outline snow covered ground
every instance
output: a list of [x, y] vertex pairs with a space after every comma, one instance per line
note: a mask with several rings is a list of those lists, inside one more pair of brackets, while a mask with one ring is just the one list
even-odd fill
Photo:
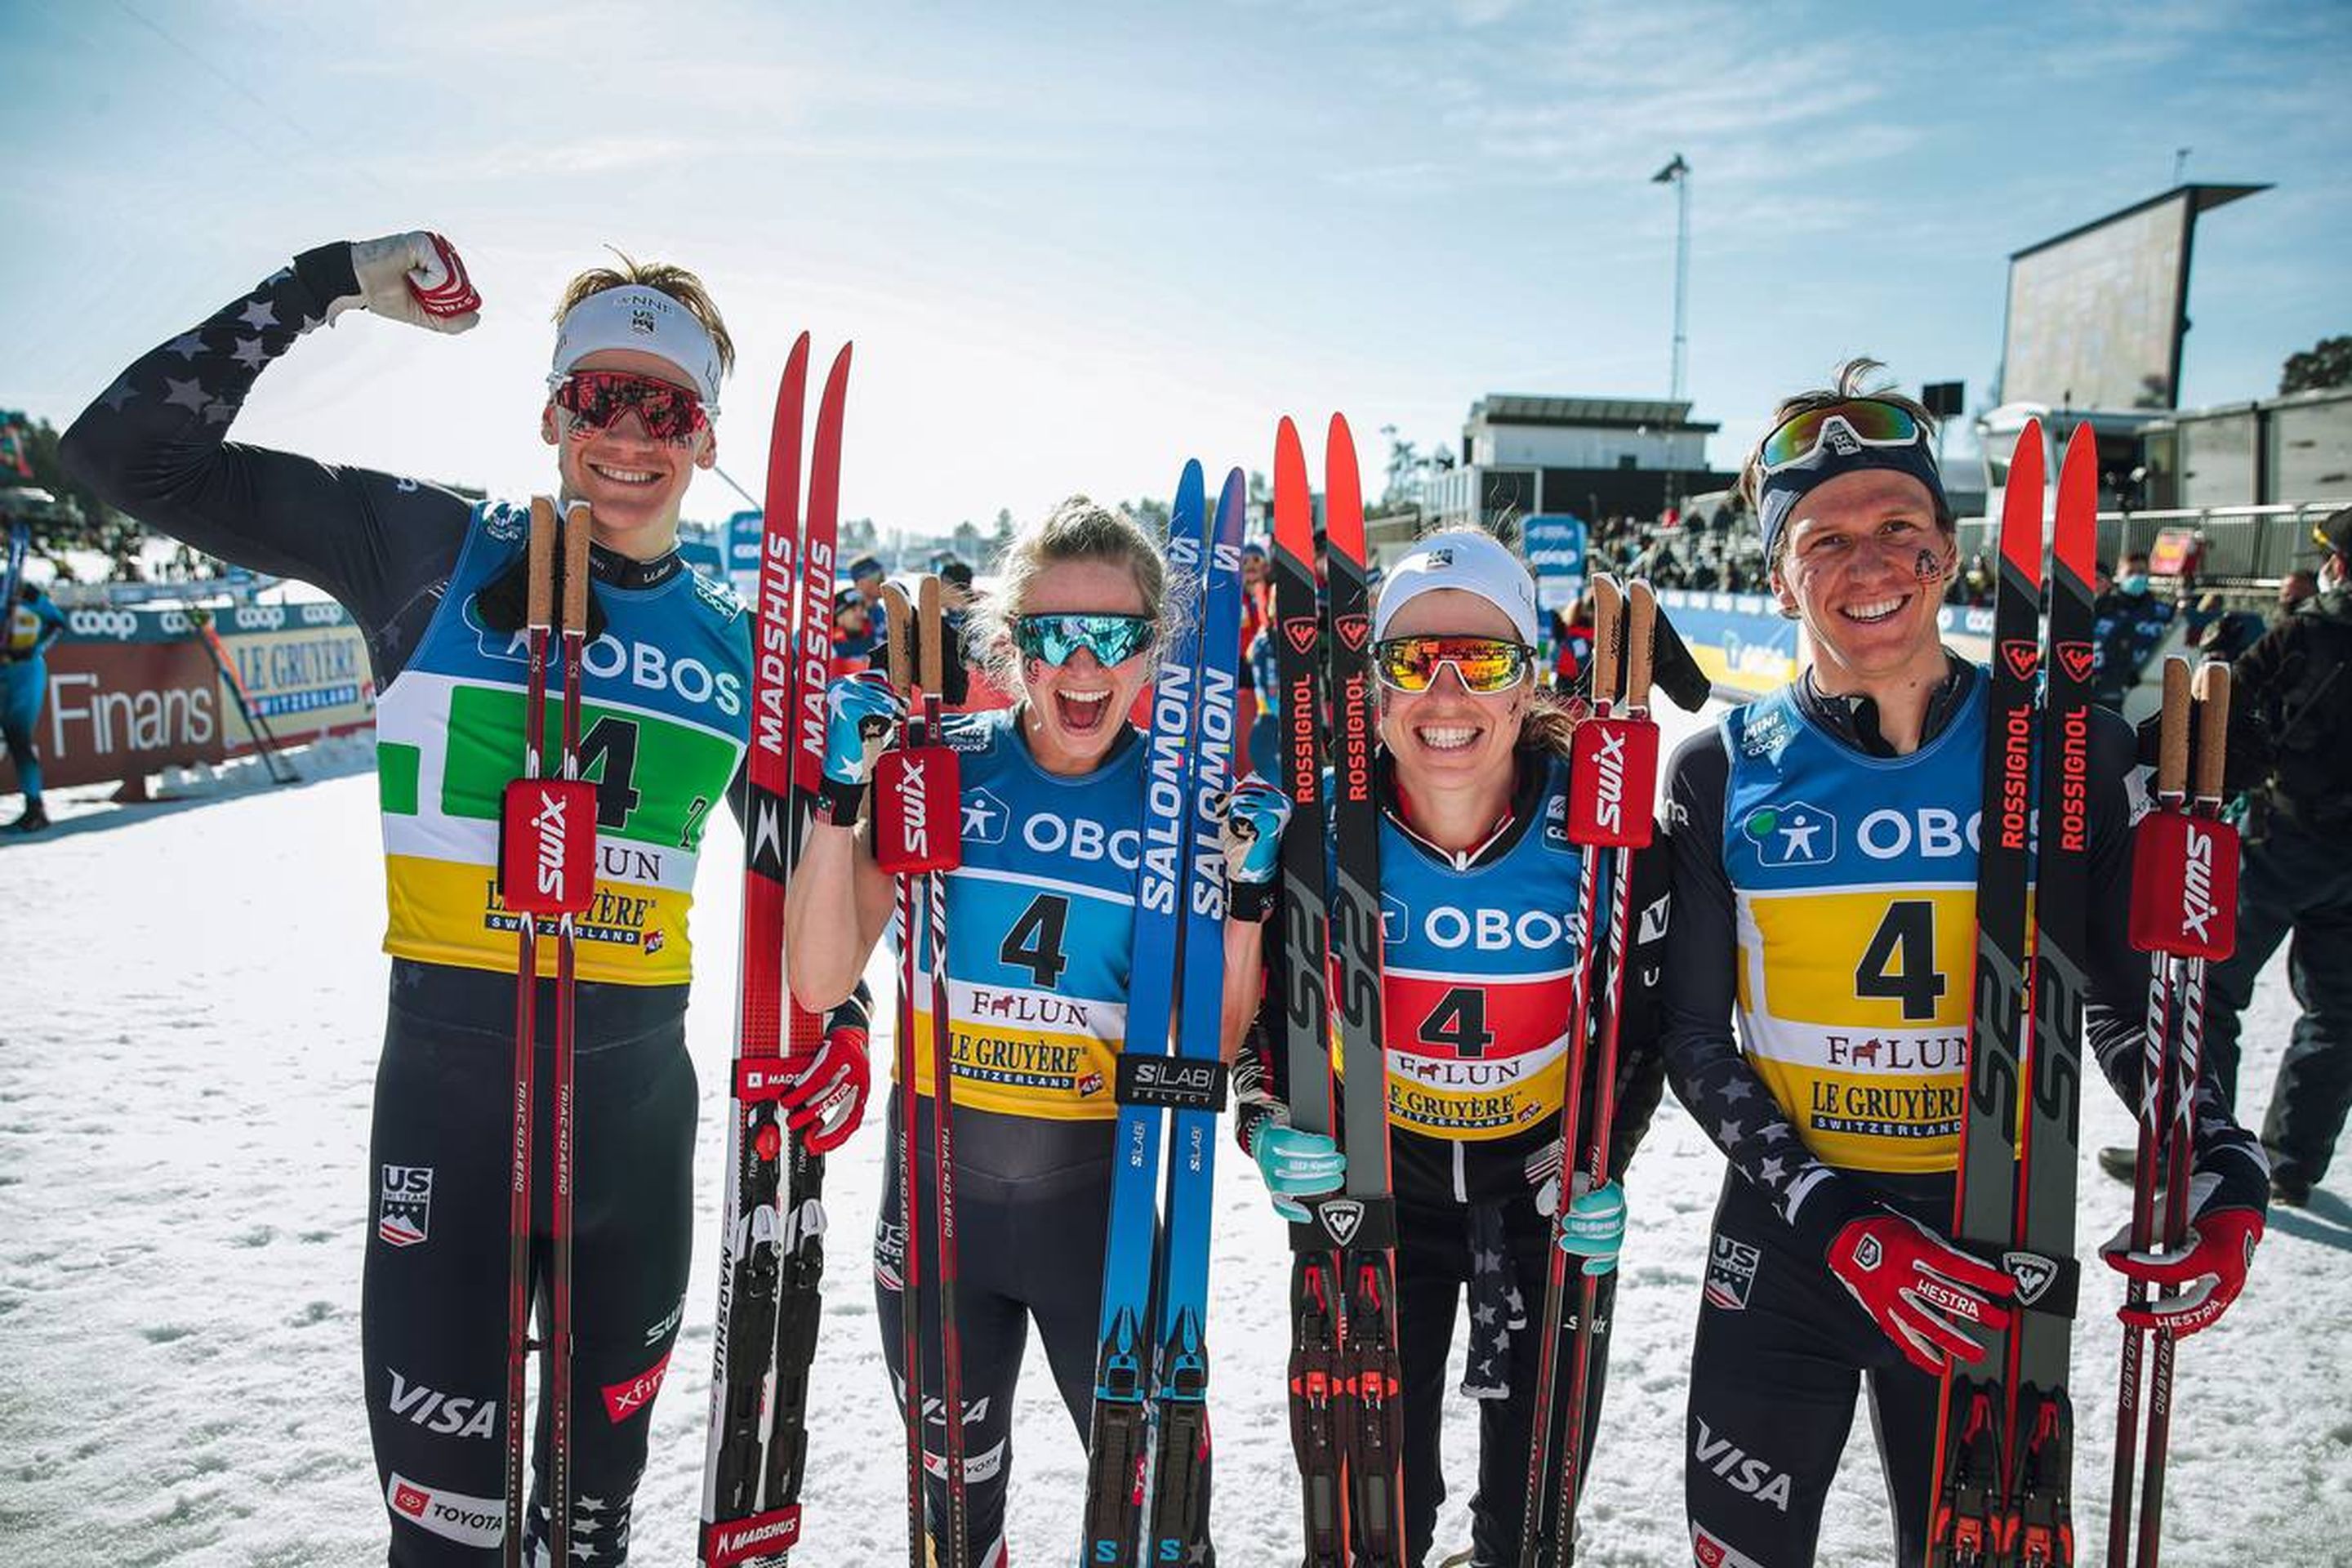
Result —
[[[361, 1404], [357, 1294], [371, 1200], [365, 1130], [383, 1010], [382, 890], [372, 776], [348, 753], [307, 769], [303, 786], [269, 791], [232, 769], [200, 805], [123, 809], [65, 801], [59, 830], [0, 850], [0, 951], [8, 956], [0, 1031], [0, 1558], [10, 1563], [218, 1568], [380, 1563], [385, 1529]], [[2165, 1560], [2174, 1565], [2345, 1563], [2352, 1550], [2352, 1375], [2340, 1344], [2352, 1315], [2352, 1206], [2324, 1190], [2306, 1213], [2275, 1213], [2250, 1292], [2224, 1323], [2183, 1350]], [[1683, 1385], [1720, 1157], [1670, 1100], [1635, 1164], [1607, 1424], [1584, 1511], [1587, 1563], [1687, 1563], [1681, 1503]], [[817, 1567], [904, 1561], [898, 1434], [879, 1357], [866, 1257], [878, 1186], [882, 1130], [871, 1124], [829, 1168], [834, 1230], [803, 1563]], [[1212, 1335], [1221, 1560], [1238, 1568], [1293, 1562], [1297, 1511], [1282, 1396], [1284, 1242], [1230, 1142], [1221, 1167]], [[696, 925], [706, 944], [689, 1034], [703, 1087], [697, 1276], [638, 1503], [637, 1562], [691, 1563], [707, 1390], [735, 911], [732, 826], [716, 831]], [[1068, 1561], [1083, 1470], [1079, 1447], [1034, 1357], [1023, 1390], [1011, 1529], [1015, 1563]], [[2120, 1289], [2087, 1247], [2077, 1353], [2077, 1536], [2082, 1562], [2102, 1561]], [[1891, 1553], [1876, 1461], [1861, 1421], [1824, 1531], [1823, 1564], [1882, 1564]], [[2282, 971], [2266, 976], [2249, 1029], [2245, 1094], [2258, 1114], [2293, 1011]], [[1472, 1411], [1456, 1399], [1446, 1428], [1457, 1492], [1441, 1518], [1440, 1549], [1465, 1542]], [[2087, 1245], [2125, 1217], [2126, 1191], [2085, 1168], [2082, 1229]], [[2096, 1088], [2084, 1103], [2084, 1147], [2126, 1140], [2128, 1116]]]

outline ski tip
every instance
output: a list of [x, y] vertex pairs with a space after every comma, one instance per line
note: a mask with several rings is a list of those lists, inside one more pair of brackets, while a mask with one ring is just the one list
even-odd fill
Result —
[[1352, 458], [1354, 448], [1352, 435], [1344, 414], [1336, 412], [1330, 416], [1327, 435], [1327, 450], [1335, 451], [1344, 448]]
[[845, 379], [852, 360], [854, 342], [845, 341], [836, 353], [828, 374], [826, 391], [828, 396], [836, 395], [836, 390]]
[[1205, 479], [1203, 466], [1198, 458], [1187, 459], [1182, 469], [1171, 507], [1172, 514], [1197, 519], [1205, 510]]
[[1303, 457], [1303, 449], [1297, 424], [1291, 416], [1286, 414], [1278, 416], [1277, 432], [1277, 454], [1286, 449], [1297, 449]]
[[1247, 475], [1243, 468], [1236, 466], [1230, 469], [1221, 488], [1219, 505], [1220, 519], [1229, 510], [1238, 513], [1247, 504]]

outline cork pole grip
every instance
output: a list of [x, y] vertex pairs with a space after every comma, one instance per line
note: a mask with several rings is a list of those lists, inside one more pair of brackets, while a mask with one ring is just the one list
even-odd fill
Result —
[[944, 690], [943, 608], [939, 577], [926, 574], [919, 582], [919, 633], [918, 646], [921, 689], [928, 695], [937, 696]]
[[567, 507], [563, 540], [564, 555], [562, 630], [567, 635], [584, 632], [588, 622], [587, 609], [590, 584], [591, 508], [586, 501], [574, 501]]
[[2158, 731], [2159, 744], [2155, 789], [2159, 800], [2177, 803], [2186, 795], [2189, 758], [2191, 666], [2187, 658], [2173, 655], [2166, 659], [2163, 670], [2161, 714]]
[[1628, 611], [1626, 618], [1626, 706], [1637, 711], [1647, 710], [1653, 680], [1652, 663], [1656, 603], [1648, 581], [1635, 578], [1628, 586]]
[[2218, 802], [2222, 795], [2231, 696], [2231, 666], [2221, 660], [2207, 660], [2197, 668], [2194, 682], [2200, 719], [2193, 788], [2200, 802]]
[[885, 643], [888, 683], [903, 697], [909, 692], [913, 676], [912, 637], [914, 629], [911, 607], [903, 591], [896, 584], [886, 584], [881, 591], [887, 631]]
[[1618, 679], [1619, 639], [1622, 628], [1622, 595], [1614, 578], [1605, 574], [1593, 578], [1594, 618], [1593, 673], [1589, 693], [1593, 705], [1604, 708], [1615, 701]]
[[554, 503], [551, 498], [540, 495], [531, 500], [528, 538], [527, 627], [543, 629], [551, 626], [553, 618], [554, 545], [556, 527]]

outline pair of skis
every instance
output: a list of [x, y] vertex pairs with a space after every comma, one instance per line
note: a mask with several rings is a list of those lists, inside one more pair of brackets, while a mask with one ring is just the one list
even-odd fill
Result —
[[281, 785], [300, 782], [273, 730], [254, 701], [236, 668], [234, 658], [218, 632], [211, 611], [200, 608], [189, 611], [199, 639], [219, 678], [226, 683], [274, 785]]
[[[552, 1123], [548, 1323], [542, 1394], [550, 1414], [546, 1546], [553, 1562], [570, 1561], [573, 1332], [572, 1289], [574, 1142], [575, 916], [588, 907], [594, 894], [596, 787], [580, 774], [581, 695], [589, 595], [590, 510], [586, 502], [572, 502], [559, 522], [554, 500], [538, 496], [530, 504], [527, 540], [526, 681], [521, 712], [523, 770], [503, 794], [499, 873], [501, 902], [515, 919], [518, 939], [511, 1094], [508, 1327], [505, 1402], [503, 1563], [509, 1568], [523, 1563], [525, 1500], [529, 1490], [525, 1380], [530, 1349], [533, 1151], [541, 920], [553, 916], [555, 952], [551, 1094]], [[551, 637], [560, 639], [561, 685], [555, 770], [550, 774], [545, 754]]]
[[[958, 754], [943, 743], [941, 729], [948, 653], [939, 578], [925, 575], [914, 607], [896, 584], [884, 587], [887, 679], [909, 703], [909, 721], [901, 744], [878, 760], [873, 783], [875, 853], [879, 867], [898, 879], [901, 969], [896, 1038], [904, 1237], [900, 1267], [909, 1562], [913, 1568], [926, 1564], [925, 1442], [930, 1403], [925, 1391], [920, 1326], [920, 1259], [928, 1225], [932, 1240], [940, 1338], [942, 1459], [947, 1501], [938, 1561], [960, 1568], [971, 1561], [957, 1287], [959, 1269], [954, 1191], [953, 1082], [946, 872], [960, 865], [961, 797]], [[931, 1205], [926, 1211], [920, 1177], [919, 1058], [927, 1045], [932, 1089]], [[918, 1018], [928, 1019], [928, 1041], [919, 1037]]]
[[1240, 640], [1240, 553], [1246, 503], [1245, 476], [1237, 468], [1226, 476], [1213, 519], [1207, 511], [1203, 471], [1196, 460], [1184, 468], [1170, 518], [1163, 624], [1171, 628], [1152, 686], [1129, 993], [1115, 1093], [1118, 1108], [1089, 1458], [1081, 1568], [1190, 1563], [1208, 1541], [1206, 1293], [1216, 1124], [1227, 1087], [1221, 1046], [1226, 868], [1220, 845], [1220, 802], [1232, 782]]
[[[1591, 712], [1572, 732], [1567, 832], [1584, 858], [1579, 905], [1580, 952], [1573, 976], [1559, 1133], [1561, 1161], [1530, 1427], [1527, 1500], [1521, 1536], [1520, 1568], [1561, 1568], [1574, 1560], [1576, 1510], [1584, 1465], [1583, 1445], [1598, 1279], [1578, 1270], [1572, 1319], [1569, 1310], [1570, 1258], [1559, 1246], [1578, 1173], [1595, 1189], [1609, 1180], [1619, 1041], [1633, 896], [1633, 856], [1652, 838], [1659, 734], [1649, 711], [1655, 601], [1648, 582], [1637, 579], [1623, 589], [1606, 574], [1595, 577]], [[1599, 1094], [1587, 1128], [1581, 1123], [1588, 1064]], [[1601, 974], [1599, 1010], [1591, 1005], [1595, 969]], [[1596, 942], [1602, 909], [1606, 908], [1606, 937]]]
[[[1396, 1568], [1403, 1563], [1401, 1370], [1394, 1293], [1395, 1220], [1389, 1157], [1387, 1082], [1381, 1006], [1382, 952], [1367, 573], [1360, 470], [1349, 426], [1335, 414], [1327, 433], [1324, 544], [1328, 554], [1328, 616], [1317, 591], [1317, 532], [1302, 443], [1289, 418], [1278, 426], [1275, 482], [1276, 633], [1284, 786], [1293, 811], [1282, 845], [1282, 916], [1286, 964], [1284, 1047], [1293, 1126], [1329, 1136], [1337, 1100], [1348, 1165], [1343, 1193], [1312, 1203], [1308, 1223], [1292, 1226], [1290, 1421], [1302, 1488], [1307, 1568]], [[1334, 1082], [1328, 997], [1339, 997], [1339, 1083]], [[1328, 840], [1324, 800], [1327, 700], [1332, 779]]]
[[740, 972], [710, 1403], [698, 1555], [711, 1568], [783, 1564], [799, 1538], [807, 1446], [806, 1407], [819, 1321], [825, 1217], [822, 1199], [824, 1152], [849, 1131], [817, 1124], [794, 1132], [776, 1102], [822, 1047], [823, 1020], [790, 999], [783, 963], [785, 889], [822, 790], [843, 422], [851, 347], [840, 349], [821, 391], [803, 513], [801, 479], [810, 336], [803, 332], [790, 353], [775, 405], [766, 483], [751, 684]]
[[[2188, 660], [2173, 656], [2164, 665], [2155, 807], [2135, 829], [2130, 940], [2150, 956], [2137, 1171], [2129, 1237], [2133, 1250], [2179, 1250], [2188, 1228], [2195, 1094], [2200, 1065], [2207, 963], [2228, 956], [2235, 947], [2237, 842], [2234, 829], [2221, 820], [2231, 675], [2228, 664], [2209, 660], [2191, 673]], [[2109, 1568], [2125, 1568], [2132, 1562], [2134, 1467], [2145, 1396], [2145, 1468], [2137, 1531], [2137, 1568], [2156, 1568], [2159, 1554], [2165, 1469], [2168, 1449], [2175, 1339], [2159, 1331], [2143, 1386], [2147, 1331], [2126, 1325], [2123, 1339], [2107, 1558]], [[2129, 1307], [2145, 1306], [2147, 1289], [2135, 1280], [2126, 1290]], [[2190, 764], [2192, 718], [2195, 735], [2194, 780]]]
[[2095, 540], [2096, 454], [2086, 426], [2070, 439], [2057, 483], [2046, 635], [2036, 626], [2042, 580], [2044, 487], [2042, 429], [2030, 420], [2019, 439], [2002, 506], [1979, 841], [1974, 1002], [1961, 1131], [1955, 1240], [2000, 1267], [2016, 1279], [2014, 1330], [1981, 1331], [1988, 1354], [1973, 1366], [1955, 1363], [1945, 1378], [1931, 1503], [1928, 1562], [1941, 1568], [2032, 1568], [2074, 1563], [2071, 1489], [2073, 1420], [2065, 1379], [2075, 1298], [2074, 1219], [2085, 926], [2093, 563]]

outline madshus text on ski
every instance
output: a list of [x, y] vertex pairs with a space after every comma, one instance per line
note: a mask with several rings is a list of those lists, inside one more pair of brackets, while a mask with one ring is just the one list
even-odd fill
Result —
[[[1374, 562], [1349, 426], [1274, 423], [1272, 537], [1250, 538], [1247, 468], [1183, 464], [1163, 529], [1075, 495], [1013, 532], [968, 606], [936, 577], [883, 589], [871, 664], [835, 647], [852, 352], [795, 342], [773, 405], [756, 587], [749, 604], [678, 557], [678, 504], [712, 446], [734, 342], [693, 272], [624, 259], [566, 286], [537, 418], [556, 468], [547, 496], [476, 502], [394, 476], [226, 440], [256, 381], [303, 338], [358, 313], [451, 334], [489, 309], [450, 243], [427, 232], [317, 247], [127, 367], [67, 433], [65, 460], [110, 503], [228, 562], [318, 584], [352, 610], [373, 657], [391, 980], [374, 1105], [361, 1353], [391, 1563], [625, 1563], [653, 1407], [687, 1317], [696, 1092], [683, 1037], [699, 849], [722, 801], [743, 828], [743, 885], [698, 1556], [712, 1566], [842, 1562], [849, 1525], [809, 1483], [828, 1347], [825, 1237], [873, 1222], [874, 1321], [903, 1433], [908, 1563], [1003, 1568], [1017, 1369], [1034, 1331], [1087, 1459], [1065, 1562], [1213, 1563], [1216, 1338], [1284, 1334], [1299, 1535], [1309, 1568], [1409, 1568], [1439, 1556], [1440, 1436], [1458, 1317], [1477, 1433], [1464, 1563], [1538, 1568], [1644, 1546], [1731, 1568], [1810, 1563], [1858, 1394], [1871, 1399], [1900, 1563], [2072, 1564], [2084, 1517], [2103, 1522], [2109, 1564], [2154, 1568], [2162, 1546], [2177, 1357], [2243, 1289], [2271, 1193], [2261, 1146], [2234, 1121], [2204, 1044], [2208, 968], [2231, 953], [2237, 859], [2225, 774], [2265, 739], [2263, 710], [2231, 714], [2227, 668], [2176, 669], [2144, 739], [2092, 700], [2092, 453], [2081, 431], [2047, 487], [2030, 428], [2004, 493], [1990, 664], [1948, 653], [1936, 615], [1958, 556], [1929, 415], [1857, 362], [1778, 405], [1740, 476], [1778, 596], [1811, 650], [1796, 680], [1726, 713], [1661, 763], [1652, 688], [1695, 710], [1709, 689], [1644, 581], [1593, 577], [1579, 682], [1548, 681], [1537, 584], [1510, 542], [1477, 529], [1442, 530]], [[1685, 1386], [1685, 1521], [1579, 1517], [1604, 1423], [1618, 1254], [1640, 1205], [1629, 1170], [1668, 1088], [1726, 1154]], [[2078, 1510], [2071, 1338], [2109, 1299], [2076, 1270], [2077, 1093], [2094, 1065], [2139, 1120], [2132, 1225], [2102, 1256], [2124, 1279], [2110, 1507]], [[1211, 1324], [1212, 1187], [1222, 1117], [1286, 1228], [1290, 1271]], [[872, 962], [896, 973], [878, 1215], [828, 1215], [824, 1163], [867, 1120]], [[2328, 595], [2347, 594], [2351, 521], [2329, 537]]]

